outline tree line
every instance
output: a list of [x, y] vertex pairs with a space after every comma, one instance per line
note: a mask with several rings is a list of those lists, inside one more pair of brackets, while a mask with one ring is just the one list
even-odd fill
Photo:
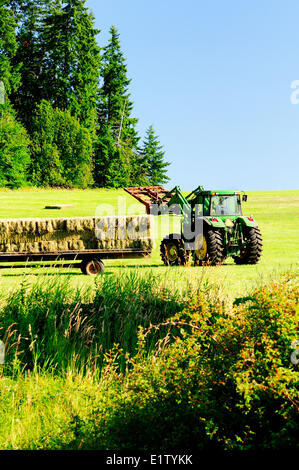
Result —
[[2, 84], [0, 91], [0, 186], [19, 187], [29, 184], [37, 186], [88, 187], [119, 187], [137, 185], [156, 185], [168, 181], [167, 170], [169, 163], [164, 160], [165, 153], [152, 126], [148, 128], [142, 142], [136, 127], [138, 120], [133, 115], [133, 104], [129, 90], [131, 80], [127, 77], [126, 61], [120, 45], [119, 33], [113, 25], [110, 30], [110, 40], [104, 48], [98, 45], [96, 38], [100, 32], [95, 28], [93, 14], [85, 7], [86, 0], [43, 0], [39, 1], [25, 0], [0, 0], [0, 80]]

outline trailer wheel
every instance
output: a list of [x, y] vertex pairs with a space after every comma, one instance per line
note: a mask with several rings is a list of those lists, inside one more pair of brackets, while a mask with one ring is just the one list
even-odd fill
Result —
[[105, 267], [103, 262], [101, 260], [93, 259], [88, 259], [86, 260], [82, 260], [81, 266], [81, 270], [83, 274], [88, 275], [94, 275], [101, 274], [105, 271]]

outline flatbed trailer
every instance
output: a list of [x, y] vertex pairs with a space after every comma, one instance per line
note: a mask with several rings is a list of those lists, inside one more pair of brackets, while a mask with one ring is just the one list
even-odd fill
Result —
[[[102, 259], [131, 259], [142, 258], [150, 256], [151, 252], [150, 250], [142, 250], [131, 248], [129, 249], [105, 249], [87, 250], [79, 251], [75, 250], [69, 251], [46, 252], [42, 253], [21, 252], [12, 253], [0, 252], [0, 263], [30, 262], [55, 261], [81, 261], [78, 265], [84, 275], [95, 275], [104, 272], [105, 268]], [[13, 267], [12, 263], [4, 267]], [[61, 267], [61, 264], [56, 264], [55, 267]], [[30, 265], [22, 265], [22, 267], [30, 267]]]
[[0, 268], [4, 263], [10, 267], [17, 263], [24, 263], [29, 267], [31, 262], [48, 264], [53, 261], [57, 267], [62, 267], [68, 261], [75, 261], [71, 266], [79, 267], [84, 274], [93, 275], [104, 272], [104, 265], [103, 260], [110, 259], [130, 259], [149, 257], [154, 245], [151, 235], [150, 224], [151, 218], [146, 215], [128, 216], [79, 217], [47, 218], [0, 219]]

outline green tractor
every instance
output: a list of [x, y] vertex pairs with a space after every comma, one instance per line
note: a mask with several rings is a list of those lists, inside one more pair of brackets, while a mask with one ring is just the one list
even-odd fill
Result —
[[262, 235], [253, 216], [242, 216], [241, 200], [247, 202], [247, 195], [232, 191], [206, 191], [201, 185], [185, 197], [178, 186], [169, 191], [165, 190], [161, 185], [152, 187], [124, 188], [135, 198], [146, 205], [147, 213], [157, 215], [170, 213], [181, 215], [181, 232], [170, 234], [161, 241], [161, 258], [165, 265], [186, 265], [191, 258], [195, 265], [221, 265], [227, 257], [231, 256], [236, 264], [258, 264], [262, 251]]

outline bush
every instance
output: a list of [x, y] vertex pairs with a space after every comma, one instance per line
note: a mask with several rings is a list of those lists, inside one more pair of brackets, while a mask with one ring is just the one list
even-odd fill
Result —
[[[171, 334], [164, 339], [155, 353], [149, 359], [144, 347], [145, 338], [150, 332], [140, 331], [139, 353], [130, 362], [131, 366], [125, 378], [118, 375], [107, 386], [106, 394], [92, 414], [98, 417], [93, 425], [93, 434], [84, 440], [86, 447], [93, 448], [100, 446], [109, 449], [153, 449], [166, 450], [178, 448], [205, 450], [220, 449], [276, 449], [296, 447], [298, 443], [298, 384], [299, 374], [290, 360], [291, 344], [295, 340], [298, 326], [298, 288], [293, 279], [286, 279], [255, 291], [252, 296], [239, 300], [230, 312], [224, 312], [221, 302], [211, 303], [202, 295], [185, 310], [170, 319], [169, 323], [182, 330], [171, 342]], [[110, 377], [114, 361], [110, 365]]]
[[16, 120], [14, 112], [10, 108], [0, 105], [0, 187], [7, 186], [13, 188], [17, 188], [23, 186], [26, 182], [26, 177], [27, 171], [30, 161], [30, 153], [29, 146], [30, 142], [26, 132], [22, 125]]

